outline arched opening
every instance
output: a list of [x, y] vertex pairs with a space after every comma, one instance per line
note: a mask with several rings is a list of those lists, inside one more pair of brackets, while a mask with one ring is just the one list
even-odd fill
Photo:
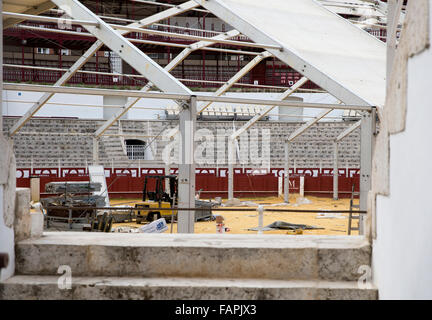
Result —
[[130, 160], [144, 160], [145, 158], [146, 143], [143, 141], [135, 139], [126, 139], [125, 142], [127, 155]]

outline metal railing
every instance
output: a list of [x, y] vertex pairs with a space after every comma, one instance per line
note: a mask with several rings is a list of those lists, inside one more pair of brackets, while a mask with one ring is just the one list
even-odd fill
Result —
[[144, 160], [145, 158], [146, 145], [145, 144], [143, 145], [127, 145], [126, 148], [127, 155], [130, 161], [131, 160]]
[[[367, 211], [348, 209], [350, 210], [319, 210], [297, 209], [287, 209], [267, 208], [260, 204], [258, 207], [238, 208], [211, 208], [212, 212], [245, 212], [258, 211], [258, 223], [257, 234], [262, 234], [264, 229], [263, 220], [264, 212], [291, 213], [322, 213], [326, 214], [331, 213], [336, 213], [340, 214], [345, 213], [352, 215], [353, 213], [358, 215], [367, 214]], [[117, 211], [122, 212], [129, 211], [131, 219], [137, 215], [131, 213], [138, 211], [172, 211], [170, 212], [179, 211], [208, 211], [208, 208], [181, 208], [177, 207], [161, 208], [162, 207], [154, 208], [148, 208], [142, 207], [138, 208], [128, 207], [129, 208], [121, 207], [79, 207], [57, 206], [49, 206], [45, 209], [49, 210], [52, 209], [69, 211], [70, 219], [62, 218], [71, 223], [72, 219], [72, 211], [79, 210], [104, 211], [108, 211], [111, 213]], [[174, 222], [171, 219], [171, 224]]]

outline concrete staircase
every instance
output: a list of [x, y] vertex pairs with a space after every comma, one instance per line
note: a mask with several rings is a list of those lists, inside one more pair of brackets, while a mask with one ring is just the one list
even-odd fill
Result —
[[[132, 162], [128, 158], [124, 151], [121, 138], [117, 136], [111, 136], [107, 135], [102, 137], [100, 145], [100, 153], [99, 158], [100, 162], [104, 164], [105, 168], [111, 166], [113, 160], [117, 166], [123, 167], [127, 167]], [[119, 128], [117, 122], [116, 124], [109, 128], [106, 132], [108, 134], [119, 134]]]
[[[370, 265], [371, 247], [362, 237], [254, 235], [190, 235], [168, 234], [115, 234], [62, 232], [49, 232], [39, 239], [21, 241], [16, 247], [16, 275], [0, 285], [0, 299], [218, 299], [377, 299], [376, 288], [363, 289], [358, 286], [357, 281], [361, 275], [356, 273], [361, 265]], [[72, 289], [59, 289], [57, 269], [63, 265], [71, 266], [72, 274]]]

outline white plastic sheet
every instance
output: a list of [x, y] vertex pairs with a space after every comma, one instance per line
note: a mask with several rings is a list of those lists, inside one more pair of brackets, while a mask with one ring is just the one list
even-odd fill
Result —
[[[386, 54], [386, 47], [384, 43], [348, 21], [327, 9], [314, 0], [248, 0], [195, 0], [254, 41], [259, 43], [278, 44], [295, 59], [285, 58], [284, 62], [293, 67], [294, 61], [297, 65], [302, 60], [319, 71], [314, 77], [320, 80], [322, 84], [333, 83], [327, 87], [333, 87], [331, 94], [337, 96], [341, 94], [335, 88], [339, 85], [371, 105], [383, 106], [385, 100]], [[227, 15], [226, 10], [232, 13]]]

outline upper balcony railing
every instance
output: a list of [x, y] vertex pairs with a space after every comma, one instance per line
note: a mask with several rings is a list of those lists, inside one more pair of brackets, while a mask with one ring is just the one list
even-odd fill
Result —
[[[38, 23], [28, 21], [20, 22], [20, 25], [48, 29], [47, 31], [41, 30], [27, 30], [23, 28], [14, 27], [4, 30], [4, 35], [21, 38], [42, 38], [40, 39], [52, 38], [53, 40], [58, 39], [59, 34], [54, 32], [49, 31], [58, 29], [62, 31], [68, 31], [77, 32], [83, 34], [62, 34], [62, 39], [65, 35], [67, 40], [80, 40], [93, 38], [94, 37], [82, 27], [74, 25], [69, 26], [65, 29], [59, 28], [58, 24], [44, 22]], [[147, 28], [159, 31], [190, 35], [210, 38], [223, 33], [209, 30], [202, 30], [191, 28], [160, 25], [153, 25]], [[153, 35], [144, 33], [133, 32], [128, 33], [127, 38], [166, 42], [173, 42], [183, 44], [188, 44], [196, 42], [195, 40], [189, 40], [172, 36]], [[243, 35], [235, 36], [231, 40], [251, 42], [249, 38]]]

